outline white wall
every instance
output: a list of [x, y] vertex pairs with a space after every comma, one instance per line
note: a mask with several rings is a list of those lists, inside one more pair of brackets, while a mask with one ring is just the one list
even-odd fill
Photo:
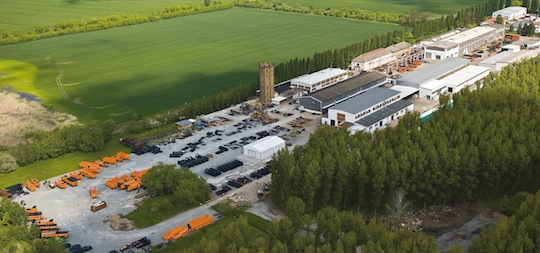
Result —
[[372, 60], [367, 62], [358, 62], [352, 61], [351, 64], [352, 68], [357, 68], [360, 70], [368, 71], [376, 68], [391, 62], [395, 60], [395, 56], [392, 54], [388, 54], [381, 57]]
[[428, 59], [439, 60], [443, 60], [447, 58], [456, 57], [458, 57], [459, 48], [457, 47], [452, 49], [444, 51], [430, 49], [426, 49], [424, 53], [424, 58]]
[[363, 126], [365, 127], [363, 131], [372, 133], [376, 131], [376, 130], [380, 130], [386, 128], [386, 124], [390, 123], [392, 120], [392, 115], [394, 120], [397, 120], [408, 112], [412, 112], [414, 107], [414, 105], [412, 104], [402, 110], [395, 113], [396, 114], [391, 115], [384, 119], [370, 126]]

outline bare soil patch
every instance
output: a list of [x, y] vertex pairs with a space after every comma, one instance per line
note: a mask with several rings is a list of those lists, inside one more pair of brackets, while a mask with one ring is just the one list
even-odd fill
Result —
[[49, 131], [65, 126], [72, 125], [77, 123], [77, 118], [69, 114], [47, 110], [42, 104], [36, 101], [30, 101], [23, 99], [16, 93], [0, 92], [0, 145], [11, 147], [23, 142], [27, 139], [25, 135], [30, 132]]

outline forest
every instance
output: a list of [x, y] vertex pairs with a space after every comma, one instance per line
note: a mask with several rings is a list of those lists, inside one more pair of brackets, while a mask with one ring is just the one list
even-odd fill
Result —
[[297, 147], [291, 152], [283, 151], [271, 161], [272, 179], [272, 197], [275, 203], [283, 207], [290, 196], [300, 197], [306, 204], [307, 213], [312, 213], [325, 207], [330, 206], [343, 210], [377, 211], [387, 201], [389, 196], [399, 188], [403, 189], [416, 206], [459, 203], [468, 200], [492, 200], [521, 191], [535, 192], [540, 185], [540, 144], [537, 134], [540, 129], [537, 120], [540, 116], [540, 103], [538, 79], [540, 75], [540, 59], [534, 59], [505, 68], [499, 76], [493, 74], [484, 80], [484, 85], [475, 92], [466, 90], [453, 96], [453, 109], [448, 97], [440, 99], [439, 111], [422, 125], [418, 114], [409, 115], [401, 119], [397, 127], [385, 129], [372, 134], [360, 133], [350, 136], [347, 131], [328, 127], [319, 129], [311, 136], [308, 145]]

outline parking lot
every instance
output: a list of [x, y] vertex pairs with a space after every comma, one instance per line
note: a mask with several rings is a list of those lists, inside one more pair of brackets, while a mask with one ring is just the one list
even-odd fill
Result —
[[[223, 125], [204, 128], [191, 136], [183, 139], [177, 139], [170, 143], [159, 146], [163, 152], [156, 154], [131, 155], [131, 159], [102, 169], [96, 179], [84, 179], [80, 181], [78, 186], [65, 189], [47, 189], [44, 185], [36, 191], [24, 196], [17, 197], [15, 201], [25, 200], [27, 208], [36, 205], [47, 219], [54, 219], [60, 229], [69, 231], [69, 241], [73, 244], [90, 245], [94, 248], [93, 252], [108, 252], [112, 250], [117, 250], [122, 246], [144, 237], [151, 239], [153, 244], [162, 242], [162, 234], [179, 225], [204, 214], [214, 215], [214, 211], [210, 208], [210, 204], [205, 204], [180, 214], [164, 222], [148, 228], [129, 231], [113, 231], [105, 220], [111, 215], [128, 213], [135, 209], [134, 203], [141, 200], [135, 198], [137, 190], [129, 192], [125, 190], [113, 190], [104, 185], [107, 179], [134, 171], [149, 168], [159, 163], [170, 164], [177, 164], [179, 160], [206, 156], [208, 161], [190, 168], [194, 172], [203, 177], [217, 188], [212, 194], [213, 201], [219, 201], [236, 192], [234, 187], [219, 200], [215, 192], [219, 190], [231, 180], [244, 176], [250, 180], [256, 180], [248, 175], [252, 172], [264, 167], [269, 159], [259, 160], [242, 154], [242, 145], [252, 142], [262, 135], [274, 135], [286, 137], [289, 148], [306, 143], [310, 135], [316, 128], [320, 120], [320, 116], [295, 110], [296, 105], [282, 105], [268, 109], [268, 115], [279, 120], [274, 123], [263, 125], [261, 121], [249, 121], [249, 115], [241, 115], [231, 116], [228, 109], [204, 116], [204, 118], [225, 117], [232, 121]], [[215, 168], [236, 159], [243, 164], [214, 178], [203, 171], [211, 167]], [[99, 200], [107, 201], [107, 208], [94, 213], [90, 211], [91, 204]], [[90, 198], [89, 189], [96, 185], [99, 196], [98, 200]], [[187, 151], [178, 158], [171, 158], [170, 154], [175, 151]], [[303, 122], [301, 126], [289, 124], [295, 120]], [[221, 146], [227, 148], [227, 151], [219, 152]], [[198, 143], [196, 149], [192, 150], [193, 143]], [[73, 164], [73, 169], [77, 169], [77, 164]], [[277, 109], [280, 113], [270, 112]], [[59, 177], [48, 179], [54, 181]], [[301, 120], [306, 117], [310, 120]]]

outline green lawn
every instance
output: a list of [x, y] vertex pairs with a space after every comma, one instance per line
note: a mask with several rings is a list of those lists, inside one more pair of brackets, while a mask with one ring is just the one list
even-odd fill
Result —
[[[142, 205], [132, 212], [126, 215], [126, 219], [127, 218], [135, 222], [136, 228], [144, 228], [152, 226], [161, 222], [181, 212], [189, 209], [195, 207], [184, 203], [173, 203], [171, 199], [175, 197], [171, 195], [163, 195], [165, 196], [153, 197], [144, 200]], [[159, 211], [153, 212], [150, 210], [157, 205]]]
[[52, 158], [44, 161], [34, 163], [20, 168], [13, 172], [6, 174], [0, 174], [0, 188], [4, 188], [15, 184], [25, 182], [23, 181], [35, 178], [41, 181], [53, 177], [72, 171], [77, 170], [79, 162], [84, 160], [89, 161], [94, 161], [105, 156], [109, 156], [121, 151], [130, 153], [130, 149], [125, 146], [118, 144], [117, 140], [112, 140], [106, 144], [103, 151], [88, 153], [77, 152], [66, 154], [56, 158]]
[[[124, 27], [58, 37], [11, 45], [0, 46], [0, 57], [6, 60], [14, 60], [33, 65], [37, 70], [33, 83], [23, 82], [9, 78], [9, 72], [0, 79], [0, 86], [10, 86], [36, 95], [46, 103], [76, 116], [83, 121], [112, 118], [118, 123], [130, 120], [133, 114], [146, 115], [176, 107], [197, 98], [213, 94], [239, 84], [257, 81], [258, 62], [271, 61], [277, 63], [296, 57], [306, 57], [325, 50], [338, 48], [358, 42], [377, 34], [399, 29], [398, 25], [320, 16], [252, 9], [234, 8], [226, 10], [183, 17]], [[33, 67], [21, 64], [27, 68]]]
[[38, 25], [51, 26], [62, 21], [74, 21], [110, 15], [135, 14], [150, 14], [154, 11], [160, 10], [170, 6], [197, 5], [202, 5], [204, 0], [154, 0], [150, 1], [146, 0], [27, 0], [23, 1], [15, 0], [0, 0], [0, 6], [2, 6], [2, 15], [0, 15], [0, 30], [19, 31], [32, 29]]
[[304, 6], [313, 6], [317, 8], [330, 8], [335, 9], [344, 8], [363, 9], [373, 11], [377, 11], [395, 13], [406, 14], [416, 10], [417, 11], [422, 12], [429, 11], [433, 13], [444, 14], [459, 10], [479, 3], [486, 2], [486, 0], [380, 0], [376, 1], [372, 0], [334, 0], [330, 1], [320, 0], [273, 0], [270, 2], [281, 3], [285, 3], [289, 5], [293, 5], [297, 3]]
[[[182, 252], [182, 250], [190, 249], [197, 246], [198, 247], [203, 236], [207, 238], [213, 238], [217, 236], [221, 230], [225, 229], [229, 224], [237, 220], [234, 215], [226, 215], [221, 219], [208, 226], [201, 229], [168, 245], [165, 249], [157, 251], [159, 252], [170, 253]], [[255, 238], [262, 237], [269, 241], [270, 237], [269, 231], [271, 222], [253, 214], [242, 210], [237, 210], [237, 217], [243, 216], [247, 217], [249, 225], [249, 234], [253, 236], [250, 238], [243, 238], [247, 241], [252, 240]]]

